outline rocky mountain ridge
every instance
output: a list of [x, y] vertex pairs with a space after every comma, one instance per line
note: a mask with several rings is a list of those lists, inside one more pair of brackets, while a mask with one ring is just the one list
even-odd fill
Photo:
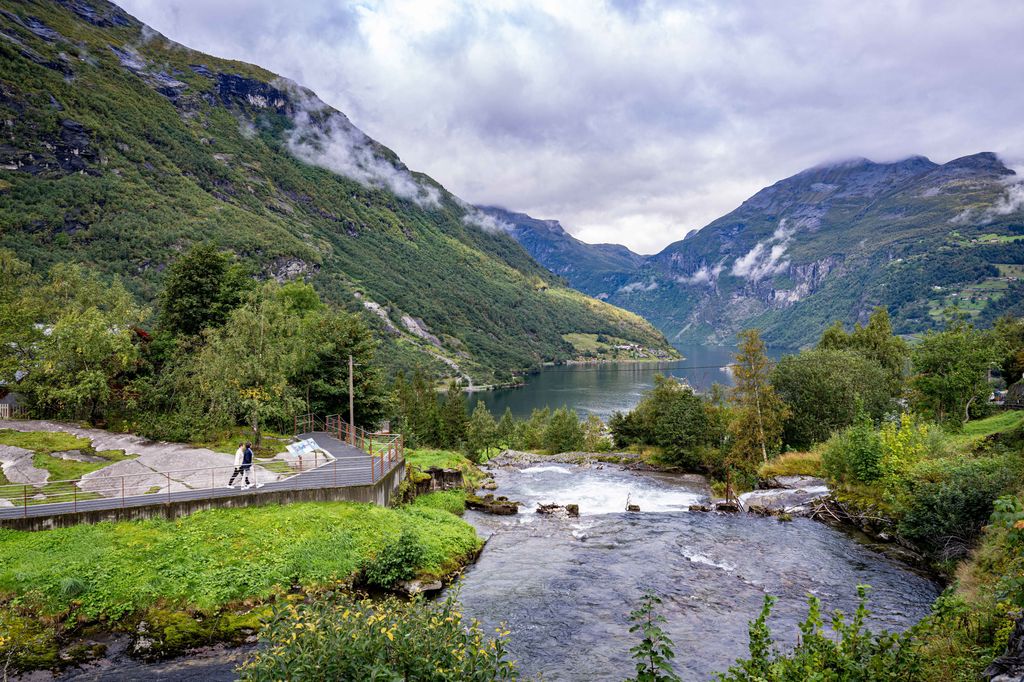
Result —
[[938, 164], [920, 155], [889, 163], [876, 163], [863, 158], [813, 167], [761, 190], [731, 212], [650, 257], [621, 258], [611, 264], [586, 258], [587, 244], [573, 243], [574, 261], [591, 269], [562, 268], [564, 236], [543, 234], [526, 220], [511, 220], [511, 232], [537, 260], [585, 292], [644, 315], [676, 342], [726, 343], [742, 328], [758, 325], [775, 344], [797, 346], [814, 341], [826, 325], [837, 319], [850, 323], [864, 320], [876, 304], [888, 307], [901, 333], [916, 333], [942, 324], [946, 309], [954, 305], [984, 324], [1000, 314], [1017, 310], [1024, 264], [1024, 186], [994, 153], [984, 152]]

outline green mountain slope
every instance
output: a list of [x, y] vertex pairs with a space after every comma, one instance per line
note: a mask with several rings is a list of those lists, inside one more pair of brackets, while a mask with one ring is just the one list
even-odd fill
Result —
[[[568, 271], [569, 282], [583, 291], [644, 315], [676, 342], [728, 342], [739, 329], [761, 326], [767, 339], [778, 345], [797, 346], [813, 342], [832, 320], [864, 321], [874, 306], [887, 307], [900, 333], [916, 333], [942, 324], [945, 313], [952, 306], [985, 325], [1003, 313], [1024, 314], [1024, 185], [993, 153], [979, 153], [939, 165], [919, 156], [885, 164], [860, 159], [812, 168], [762, 190], [731, 212], [646, 260], [628, 274], [599, 264], [584, 276]], [[540, 262], [558, 273], [560, 264], [558, 252], [535, 249], [538, 237], [512, 232]], [[596, 262], [576, 255], [578, 262]]]
[[395, 153], [369, 138], [310, 91], [255, 66], [218, 59], [171, 42], [104, 0], [0, 1], [0, 226], [3, 244], [40, 269], [59, 261], [78, 261], [122, 277], [144, 301], [154, 298], [167, 263], [194, 242], [210, 240], [237, 254], [263, 277], [306, 278], [329, 300], [366, 314], [392, 342], [392, 356], [436, 357], [439, 367], [483, 381], [544, 362], [566, 360], [575, 353], [563, 334], [606, 333], [651, 347], [666, 348], [665, 338], [641, 318], [569, 290], [504, 233], [492, 229], [486, 216], [451, 194], [430, 178], [405, 168]]

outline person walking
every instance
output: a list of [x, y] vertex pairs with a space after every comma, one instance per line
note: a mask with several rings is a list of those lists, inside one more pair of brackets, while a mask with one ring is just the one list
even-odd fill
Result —
[[[250, 442], [246, 442], [243, 457], [242, 465], [245, 475], [245, 484], [242, 488], [243, 491], [253, 487], [257, 488], [261, 488], [262, 484], [256, 483], [255, 472], [253, 468], [254, 451]], [[252, 471], [252, 484], [249, 480], [249, 472]]]
[[236, 477], [243, 476], [245, 485], [240, 489], [245, 489], [249, 487], [248, 467], [246, 465], [246, 455], [248, 452], [248, 462], [250, 467], [253, 455], [248, 443], [240, 443], [235, 452], [234, 463], [234, 469], [226, 488], [233, 489]]

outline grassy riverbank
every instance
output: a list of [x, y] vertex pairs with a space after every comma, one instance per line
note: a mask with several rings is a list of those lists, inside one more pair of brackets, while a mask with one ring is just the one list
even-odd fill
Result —
[[362, 504], [338, 502], [203, 511], [179, 520], [106, 523], [31, 533], [0, 530], [0, 642], [0, 661], [11, 655], [18, 667], [58, 667], [64, 645], [97, 628], [134, 631], [146, 620], [150, 651], [157, 654], [217, 639], [232, 639], [257, 625], [260, 606], [294, 589], [312, 588], [351, 580], [389, 544], [405, 533], [418, 545], [420, 560], [415, 572], [422, 577], [440, 577], [458, 569], [475, 555], [481, 544], [472, 527], [446, 511], [421, 505], [392, 509]]

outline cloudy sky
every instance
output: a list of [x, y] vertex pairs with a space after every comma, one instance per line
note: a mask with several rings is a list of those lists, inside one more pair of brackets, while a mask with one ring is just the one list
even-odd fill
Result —
[[119, 0], [123, 7], [169, 37], [201, 51], [256, 63], [308, 86], [372, 136], [394, 149], [411, 168], [426, 172], [462, 198], [556, 219], [581, 239], [622, 243], [649, 254], [728, 211], [762, 187], [814, 164], [856, 156], [888, 161], [919, 152], [939, 162], [984, 150], [996, 151], [1014, 165], [1024, 160], [1024, 46], [1024, 2], [954, 2], [935, 0], [876, 2], [777, 0], [758, 2], [543, 0], [464, 2], [449, 0]]

